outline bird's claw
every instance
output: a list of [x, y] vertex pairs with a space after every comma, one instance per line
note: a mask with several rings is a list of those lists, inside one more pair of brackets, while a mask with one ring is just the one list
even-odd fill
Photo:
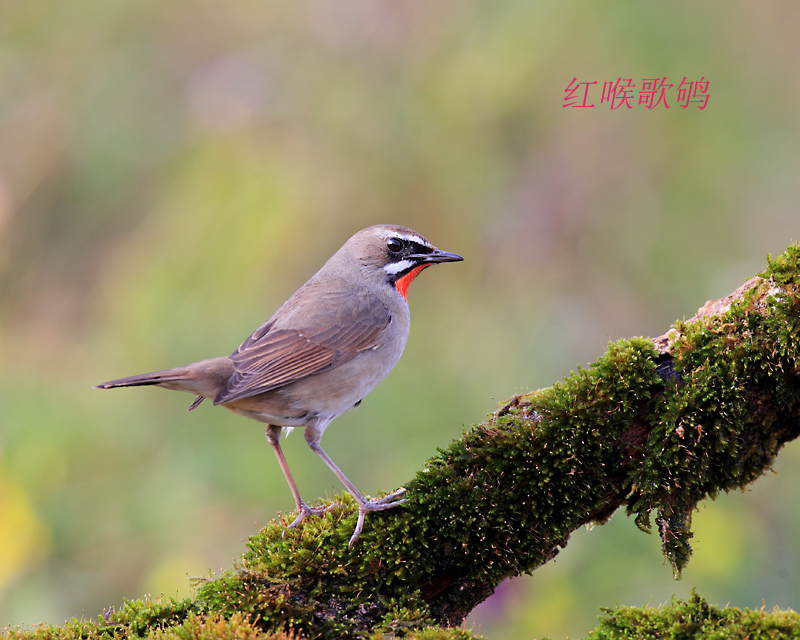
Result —
[[[406, 494], [406, 489], [402, 487], [382, 498], [373, 499], [368, 501], [369, 503], [376, 504], [381, 504], [393, 502], [397, 501], [397, 499]], [[398, 504], [400, 504], [406, 500], [398, 501]]]
[[366, 500], [358, 505], [358, 520], [354, 531], [348, 543], [348, 549], [352, 549], [353, 545], [359, 538], [364, 526], [365, 518], [367, 513], [373, 511], [381, 511], [393, 508], [406, 502], [407, 498], [398, 500], [396, 498], [405, 494], [406, 490], [402, 488], [380, 499]]
[[356, 527], [348, 543], [348, 550], [352, 550], [354, 543], [358, 540], [363, 529], [366, 513], [369, 511], [360, 507], [359, 508], [359, 513]]
[[311, 516], [323, 515], [340, 506], [338, 503], [334, 503], [321, 507], [311, 507], [303, 501], [298, 507], [298, 516], [284, 529], [293, 529], [298, 527], [299, 525], [306, 517]]
[[[352, 549], [353, 545], [359, 538], [364, 526], [366, 514], [372, 511], [384, 511], [400, 505], [406, 502], [407, 498], [397, 499], [406, 494], [406, 488], [401, 488], [381, 498], [367, 499], [358, 502], [358, 518], [356, 526], [348, 544], [348, 549]], [[285, 529], [295, 529], [309, 516], [323, 515], [342, 505], [335, 503], [321, 507], [312, 507], [302, 501], [298, 506], [298, 515], [290, 524], [286, 526], [282, 535], [285, 537]]]

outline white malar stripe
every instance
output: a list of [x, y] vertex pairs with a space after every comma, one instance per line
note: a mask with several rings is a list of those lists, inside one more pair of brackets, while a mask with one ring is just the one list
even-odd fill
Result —
[[415, 262], [408, 260], [404, 260], [387, 264], [382, 268], [390, 275], [395, 275], [404, 271], [414, 266]]

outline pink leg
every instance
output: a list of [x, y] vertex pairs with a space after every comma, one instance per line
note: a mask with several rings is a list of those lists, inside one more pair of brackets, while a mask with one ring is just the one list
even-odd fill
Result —
[[348, 548], [352, 548], [353, 544], [358, 540], [363, 528], [366, 514], [371, 511], [379, 511], [393, 508], [404, 503], [405, 499], [396, 499], [405, 494], [405, 489], [400, 489], [383, 498], [377, 499], [367, 499], [344, 474], [322, 448], [320, 444], [321, 434], [318, 429], [308, 426], [305, 431], [305, 438], [310, 447], [327, 465], [353, 496], [358, 505], [359, 513], [357, 524], [348, 544]]
[[283, 428], [279, 426], [269, 425], [266, 431], [266, 436], [268, 441], [275, 453], [283, 473], [288, 483], [296, 504], [298, 515], [292, 523], [287, 526], [287, 528], [296, 528], [308, 515], [321, 515], [335, 508], [340, 505], [334, 503], [325, 507], [318, 508], [310, 507], [301, 497], [291, 474], [280, 444], [280, 435]]

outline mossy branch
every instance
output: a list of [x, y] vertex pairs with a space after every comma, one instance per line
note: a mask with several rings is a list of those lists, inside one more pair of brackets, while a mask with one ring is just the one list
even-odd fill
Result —
[[[432, 459], [408, 486], [408, 503], [401, 508], [370, 515], [361, 541], [350, 551], [346, 545], [357, 516], [346, 496], [338, 499], [351, 506], [307, 521], [297, 530], [285, 530], [275, 521], [251, 538], [240, 565], [218, 579], [199, 581], [196, 598], [168, 605], [134, 603], [106, 620], [113, 627], [153, 606], [146, 629], [171, 628], [194, 616], [242, 616], [262, 630], [292, 630], [313, 637], [383, 637], [430, 625], [455, 626], [505, 578], [533, 570], [556, 555], [574, 530], [590, 522], [604, 522], [622, 505], [645, 532], [655, 523], [666, 556], [678, 576], [690, 557], [691, 513], [703, 498], [747, 485], [768, 470], [780, 447], [800, 434], [800, 247], [792, 246], [762, 273], [725, 298], [705, 305], [692, 319], [678, 323], [666, 334], [653, 340], [638, 338], [614, 342], [597, 362], [549, 388], [516, 397]], [[459, 631], [440, 629], [434, 637], [468, 637]]]

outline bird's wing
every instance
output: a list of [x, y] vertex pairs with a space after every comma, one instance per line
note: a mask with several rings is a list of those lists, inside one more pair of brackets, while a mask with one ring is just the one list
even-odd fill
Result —
[[214, 404], [222, 404], [270, 391], [289, 384], [307, 376], [318, 374], [350, 360], [363, 351], [373, 348], [378, 345], [378, 337], [390, 323], [390, 315], [382, 304], [377, 313], [375, 309], [350, 309], [339, 315], [331, 325], [321, 329], [299, 328], [276, 328], [272, 322], [268, 322], [247, 339], [231, 356], [234, 366], [234, 372], [226, 386], [215, 398]]

